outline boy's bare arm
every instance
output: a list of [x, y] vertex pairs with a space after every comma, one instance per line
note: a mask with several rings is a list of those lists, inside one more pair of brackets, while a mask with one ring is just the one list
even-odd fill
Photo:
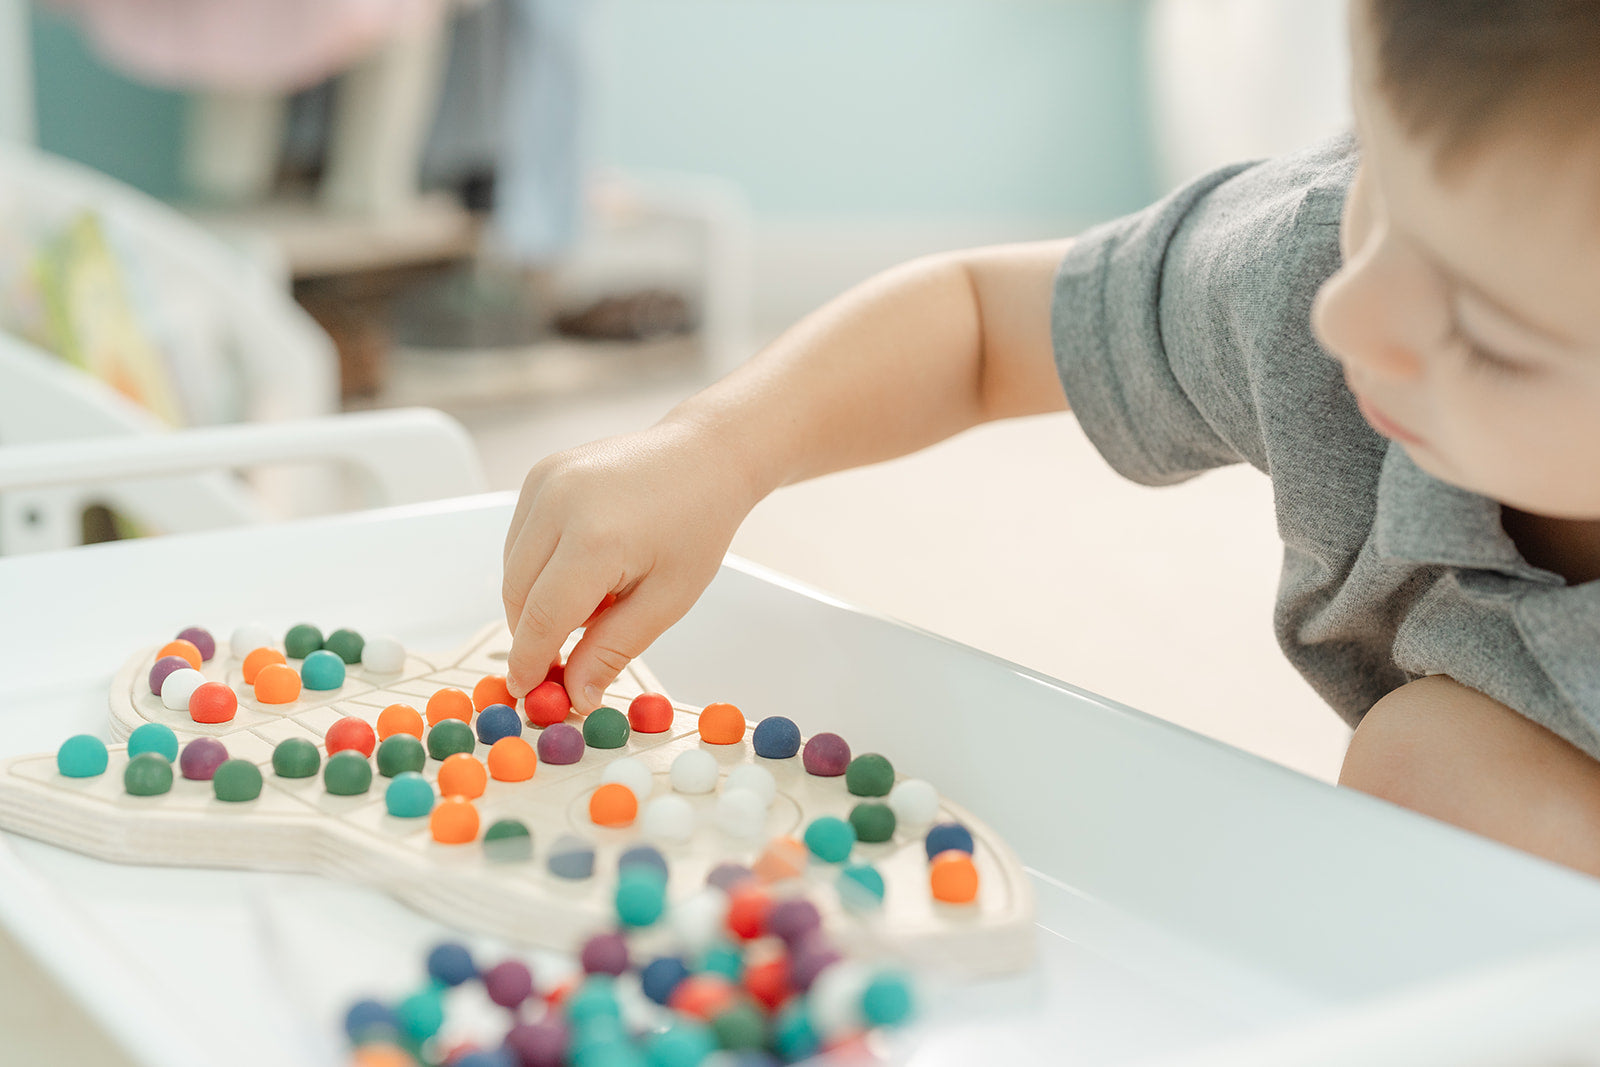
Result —
[[1545, 858], [1594, 875], [1600, 875], [1600, 764], [1566, 741], [1491, 698], [1442, 675], [1422, 678], [1388, 694], [1369, 711], [1353, 737], [1340, 778], [1342, 783]]
[[1067, 408], [1054, 364], [1049, 318], [1054, 272], [1070, 241], [1052, 241], [928, 257], [891, 270], [855, 288], [799, 323], [746, 365], [674, 409], [654, 427], [549, 456], [529, 473], [507, 537], [503, 597], [515, 638], [507, 678], [517, 696], [537, 682], [562, 643], [608, 592], [618, 600], [587, 632], [569, 658], [566, 679], [575, 707], [590, 711], [615, 675], [690, 607], [712, 578], [742, 518], [772, 489], [810, 477], [903, 455], [987, 420]]

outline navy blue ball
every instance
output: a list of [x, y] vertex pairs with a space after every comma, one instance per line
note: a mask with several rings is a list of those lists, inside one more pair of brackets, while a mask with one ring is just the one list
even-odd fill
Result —
[[478, 976], [478, 971], [467, 948], [459, 943], [443, 942], [433, 948], [427, 957], [426, 968], [429, 976], [447, 987], [454, 987]]
[[399, 1033], [399, 1024], [392, 1010], [376, 1000], [366, 999], [356, 1003], [347, 1012], [344, 1023], [346, 1032], [352, 1042], [357, 1043], [376, 1037]]
[[771, 716], [764, 719], [757, 725], [752, 734], [752, 743], [756, 754], [764, 758], [785, 759], [795, 756], [800, 747], [801, 735], [798, 727], [792, 720], [781, 716]]
[[506, 737], [520, 736], [522, 732], [522, 720], [516, 711], [508, 705], [494, 704], [485, 708], [477, 716], [477, 736], [480, 742], [486, 745], [491, 745]]
[[643, 992], [651, 1001], [666, 1006], [675, 988], [688, 976], [689, 971], [683, 960], [677, 957], [668, 956], [657, 958], [645, 967], [641, 973], [641, 984]]
[[935, 825], [928, 832], [925, 842], [927, 854], [930, 860], [941, 852], [955, 850], [971, 855], [974, 850], [974, 840], [969, 830], [959, 823], [950, 822]]
[[622, 853], [618, 860], [619, 873], [635, 866], [641, 866], [657, 871], [664, 881], [668, 876], [668, 864], [661, 852], [652, 846], [640, 844], [629, 848]]

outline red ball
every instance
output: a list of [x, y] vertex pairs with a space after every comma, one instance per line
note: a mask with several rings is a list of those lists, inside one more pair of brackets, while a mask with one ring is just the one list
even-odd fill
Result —
[[221, 682], [206, 682], [197, 687], [190, 697], [189, 712], [193, 721], [206, 724], [218, 724], [230, 721], [235, 717], [239, 701], [231, 687]]
[[793, 993], [787, 977], [789, 962], [786, 955], [750, 966], [744, 973], [744, 986], [752, 997], [770, 1011], [776, 1011]]
[[691, 974], [678, 984], [669, 999], [669, 1005], [674, 1011], [704, 1020], [709, 1020], [735, 1004], [738, 998], [737, 988], [720, 975], [706, 974]]
[[564, 685], [564, 664], [558, 659], [552, 661], [552, 662], [543, 681], [554, 682], [559, 685]]
[[376, 734], [372, 725], [363, 719], [353, 716], [347, 716], [334, 723], [325, 734], [325, 744], [327, 752], [330, 756], [340, 751], [351, 750], [359, 751], [363, 757], [371, 757], [376, 744]]
[[571, 702], [566, 690], [560, 683], [545, 681], [527, 694], [524, 700], [524, 706], [528, 722], [534, 726], [543, 727], [564, 721], [571, 709]]
[[636, 732], [651, 734], [666, 732], [671, 727], [674, 717], [674, 711], [668, 698], [658, 693], [643, 693], [633, 699], [629, 706], [628, 715], [631, 728]]
[[768, 916], [773, 906], [772, 898], [760, 887], [753, 885], [742, 885], [731, 892], [726, 922], [730, 931], [743, 940], [753, 940], [765, 932]]

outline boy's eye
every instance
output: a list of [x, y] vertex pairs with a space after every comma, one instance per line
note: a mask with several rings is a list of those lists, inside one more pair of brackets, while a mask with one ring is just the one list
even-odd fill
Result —
[[1466, 355], [1468, 364], [1472, 368], [1500, 374], [1513, 375], [1526, 374], [1530, 369], [1525, 365], [1507, 358], [1484, 347], [1466, 336], [1457, 327], [1452, 329], [1452, 339], [1459, 345]]

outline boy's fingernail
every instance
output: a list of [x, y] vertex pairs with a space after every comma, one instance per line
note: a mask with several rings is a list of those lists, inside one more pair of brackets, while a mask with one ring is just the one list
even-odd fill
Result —
[[593, 706], [599, 705], [603, 695], [602, 690], [598, 687], [591, 684], [584, 688], [583, 693], [586, 704]]

